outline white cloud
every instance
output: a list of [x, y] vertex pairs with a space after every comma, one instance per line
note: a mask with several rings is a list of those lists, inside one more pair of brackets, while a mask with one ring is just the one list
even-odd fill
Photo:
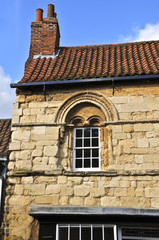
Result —
[[141, 29], [138, 27], [132, 29], [132, 32], [134, 32], [130, 35], [125, 36], [121, 35], [120, 37], [120, 41], [123, 42], [131, 42], [140, 41], [155, 40], [159, 40], [159, 23], [155, 23], [157, 24], [147, 24], [146, 23], [145, 28]]
[[9, 75], [6, 75], [1, 65], [0, 67], [0, 119], [7, 118], [11, 118], [12, 116], [12, 112], [13, 104], [15, 97], [15, 89], [12, 89], [10, 88], [11, 78]]

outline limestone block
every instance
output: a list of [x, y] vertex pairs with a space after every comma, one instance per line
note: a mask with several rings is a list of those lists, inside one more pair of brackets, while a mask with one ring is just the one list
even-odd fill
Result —
[[143, 163], [143, 159], [144, 159], [143, 155], [135, 155], [135, 162], [138, 164], [142, 164]]
[[[29, 109], [23, 109], [23, 116], [29, 116], [33, 114], [31, 114], [31, 110]], [[33, 115], [35, 115], [35, 111], [34, 114]]]
[[45, 165], [41, 164], [42, 165], [33, 165], [33, 171], [50, 171], [50, 166], [49, 165]]
[[59, 195], [53, 195], [53, 199], [52, 204], [56, 206], [59, 205]]
[[31, 161], [27, 160], [23, 161], [25, 160], [19, 161], [20, 160], [16, 161], [16, 168], [17, 170], [26, 171], [31, 171], [32, 170], [32, 166]]
[[72, 181], [74, 185], [75, 184], [76, 185], [80, 185], [82, 183], [83, 179], [82, 177], [68, 177], [68, 181]]
[[123, 196], [127, 196], [127, 190], [128, 192], [127, 188], [116, 188], [115, 191], [115, 196], [120, 196], [118, 197]]
[[141, 206], [140, 202], [140, 198], [132, 197], [122, 197], [121, 200], [120, 206], [123, 207], [138, 208], [142, 207]]
[[50, 164], [57, 165], [58, 159], [59, 158], [53, 157], [49, 157], [49, 166]]
[[67, 196], [64, 196], [60, 197], [60, 205], [68, 205], [69, 197]]
[[22, 109], [14, 109], [12, 113], [13, 116], [21, 116], [22, 114]]
[[150, 145], [150, 147], [155, 147], [159, 146], [159, 138], [151, 138], [149, 139]]
[[12, 196], [9, 200], [10, 207], [11, 206], [19, 206], [17, 205], [22, 206], [26, 206], [30, 204], [31, 200], [32, 199], [28, 196]]
[[51, 184], [49, 185], [47, 185], [46, 190], [46, 194], [56, 194], [60, 193], [61, 190], [59, 185]]
[[28, 124], [29, 123], [35, 123], [36, 121], [36, 116], [22, 116], [20, 119], [20, 123], [24, 124], [24, 123]]
[[132, 133], [134, 130], [134, 126], [131, 124], [127, 124], [123, 125], [123, 132], [128, 133]]
[[156, 198], [152, 198], [151, 201], [151, 207], [154, 208], [159, 209], [159, 197], [158, 199]]
[[28, 141], [30, 140], [30, 131], [23, 130], [25, 131], [21, 130], [17, 130], [19, 131], [14, 131], [12, 134], [12, 138], [13, 142], [15, 140], [20, 140], [23, 141], [21, 140]]
[[33, 150], [35, 147], [36, 146], [34, 142], [29, 142], [31, 141], [27, 142], [22, 142], [21, 145], [21, 150], [29, 150], [27, 149]]
[[158, 188], [146, 188], [145, 191], [145, 196], [147, 197], [149, 197], [152, 198], [150, 197], [155, 198], [159, 198], [159, 192]]
[[44, 195], [45, 193], [45, 184], [32, 184], [30, 187], [30, 191], [32, 195]]
[[33, 177], [32, 176], [30, 177], [22, 177], [22, 183], [25, 184], [32, 184], [33, 182]]
[[115, 125], [112, 127], [112, 131], [115, 132], [119, 133], [123, 131], [122, 126], [123, 125]]
[[16, 98], [16, 103], [21, 103], [25, 102], [25, 95], [17, 95]]
[[83, 198], [79, 197], [74, 197], [70, 199], [69, 203], [74, 206], [83, 206]]
[[58, 151], [58, 147], [56, 146], [45, 146], [44, 149], [44, 155], [49, 157], [53, 157], [57, 155]]
[[43, 153], [42, 150], [36, 149], [34, 151], [33, 149], [32, 156], [33, 157], [41, 157]]
[[20, 152], [20, 158], [24, 160], [30, 160], [31, 156], [31, 151], [29, 150], [24, 150]]
[[105, 197], [101, 198], [101, 206], [106, 207], [116, 207], [120, 206], [119, 198], [117, 197]]
[[46, 108], [48, 106], [48, 102], [30, 102], [29, 105], [30, 110], [32, 108], [37, 108], [35, 109], [40, 108]]
[[71, 188], [66, 187], [68, 186], [61, 186], [61, 195], [64, 196], [72, 196], [73, 194], [73, 189]]
[[137, 145], [140, 149], [140, 147], [142, 148], [146, 147], [145, 148], [149, 147], [149, 144], [147, 139], [143, 138], [141, 139], [137, 139]]
[[91, 188], [90, 195], [93, 197], [100, 197], [105, 195], [105, 189], [103, 188]]
[[90, 187], [88, 186], [75, 186], [74, 189], [74, 195], [78, 197], [79, 196], [80, 197], [84, 197], [89, 195], [90, 193]]
[[15, 162], [9, 162], [8, 165], [8, 170], [14, 170], [15, 166]]
[[131, 184], [131, 181], [121, 180], [123, 181], [119, 181], [119, 186], [122, 188], [129, 188]]
[[122, 139], [126, 139], [126, 133], [120, 132], [122, 133], [113, 133], [113, 138], [115, 139], [119, 139], [117, 140]]
[[65, 176], [58, 176], [58, 184], [65, 184], [67, 181], [67, 177]]
[[18, 116], [12, 116], [12, 124], [16, 124], [19, 123], [20, 119], [20, 117]]
[[97, 204], [97, 202], [95, 198], [87, 197], [84, 199], [84, 206], [88, 206], [93, 207]]
[[36, 134], [39, 135], [37, 134], [41, 135], [45, 135], [46, 131], [46, 127], [45, 126], [41, 126], [39, 127], [34, 127], [32, 131], [31, 130], [31, 134]]
[[20, 142], [11, 142], [9, 145], [9, 149], [10, 151], [19, 150], [21, 149]]
[[44, 195], [46, 196], [39, 196], [35, 197], [34, 203], [41, 204], [51, 204], [53, 200], [53, 198], [54, 197], [50, 196]]
[[14, 194], [17, 195], [23, 195], [23, 192], [24, 190], [22, 185], [15, 185]]

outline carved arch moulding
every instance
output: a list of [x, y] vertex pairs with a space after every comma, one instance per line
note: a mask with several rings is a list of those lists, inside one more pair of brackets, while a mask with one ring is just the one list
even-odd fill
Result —
[[118, 119], [118, 113], [115, 107], [103, 94], [95, 92], [81, 92], [83, 93], [78, 93], [74, 95], [67, 99], [59, 109], [56, 115], [55, 119], [55, 123], [62, 124], [66, 124], [68, 115], [75, 109], [81, 105], [84, 104], [93, 104], [93, 105], [98, 107], [103, 113], [105, 116], [105, 121], [108, 122], [113, 121], [117, 121]]

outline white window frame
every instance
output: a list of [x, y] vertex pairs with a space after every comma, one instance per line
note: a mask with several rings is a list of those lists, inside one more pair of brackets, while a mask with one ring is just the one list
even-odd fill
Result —
[[91, 240], [93, 240], [93, 227], [102, 227], [102, 240], [104, 240], [104, 228], [111, 228], [111, 227], [113, 228], [114, 236], [114, 240], [117, 240], [117, 227], [116, 225], [108, 224], [69, 224], [65, 223], [67, 224], [57, 224], [56, 227], [56, 240], [59, 240], [59, 228], [62, 227], [68, 228], [68, 239], [66, 240], [70, 240], [70, 227], [78, 227], [79, 229], [79, 240], [83, 240], [81, 238], [81, 228], [84, 227], [90, 227], [91, 229]]
[[[76, 127], [78, 128], [74, 128], [74, 135], [73, 140], [74, 138], [73, 145], [73, 171], [100, 171], [101, 167], [101, 163], [100, 150], [100, 128], [98, 127]], [[96, 149], [98, 148], [99, 150], [99, 156], [95, 158], [98, 158], [99, 167], [91, 167], [93, 166], [86, 168], [87, 167], [77, 168], [75, 167], [76, 161], [76, 156], [75, 158], [76, 153], [76, 149]], [[76, 142], [76, 130], [78, 129], [82, 129], [83, 132], [85, 128], [86, 129], [98, 129], [98, 147], [81, 147], [77, 148], [75, 144]], [[82, 162], [84, 162], [84, 156], [82, 156]], [[92, 164], [92, 156], [90, 156], [91, 162]], [[82, 140], [83, 142], [85, 138], [83, 136]], [[90, 136], [90, 139], [92, 139], [92, 136]]]

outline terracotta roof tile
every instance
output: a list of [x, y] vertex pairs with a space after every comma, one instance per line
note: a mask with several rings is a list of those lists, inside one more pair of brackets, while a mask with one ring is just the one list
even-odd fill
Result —
[[11, 119], [0, 119], [0, 157], [7, 157], [7, 156], [9, 145], [11, 134]]
[[104, 77], [127, 76], [138, 75], [159, 74], [159, 41], [149, 41], [145, 42], [139, 42], [119, 44], [96, 45], [94, 46], [68, 47], [63, 47], [61, 48], [58, 56], [53, 59], [53, 58], [40, 57], [32, 60], [24, 75], [23, 79], [18, 83], [37, 82], [46, 81], [73, 80], [80, 79], [99, 78]]

